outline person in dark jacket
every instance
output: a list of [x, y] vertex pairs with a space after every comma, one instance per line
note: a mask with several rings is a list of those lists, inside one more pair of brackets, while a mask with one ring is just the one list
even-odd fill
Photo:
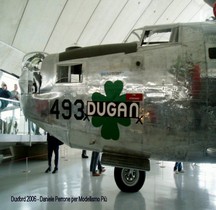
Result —
[[59, 140], [53, 136], [48, 133], [47, 132], [47, 137], [48, 159], [48, 167], [45, 172], [46, 173], [50, 172], [52, 167], [51, 168], [52, 155], [53, 151], [55, 155], [54, 164], [55, 166], [53, 172], [51, 173], [56, 173], [58, 171], [58, 167], [59, 151], [59, 145], [60, 145], [64, 144]]
[[[1, 98], [5, 98], [9, 99], [11, 96], [10, 90], [9, 92], [7, 89], [7, 85], [3, 82], [0, 89], [0, 96]], [[9, 102], [10, 101], [8, 101], [1, 99], [0, 102], [1, 100], [0, 108], [2, 109], [6, 108]]]

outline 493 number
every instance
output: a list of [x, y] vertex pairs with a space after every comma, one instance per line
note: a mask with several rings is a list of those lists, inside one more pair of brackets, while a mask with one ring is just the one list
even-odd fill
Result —
[[[64, 119], [68, 120], [71, 119], [72, 115], [74, 115], [75, 119], [80, 120], [81, 120], [85, 117], [84, 108], [84, 102], [82, 100], [78, 99], [74, 102], [74, 104], [68, 99], [63, 99], [65, 100], [61, 101], [57, 99], [53, 104], [50, 110], [50, 114], [52, 114], [56, 116], [56, 119], [59, 119], [60, 117], [60, 116]], [[72, 111], [73, 106], [76, 106], [77, 108], [77, 113], [73, 114]]]

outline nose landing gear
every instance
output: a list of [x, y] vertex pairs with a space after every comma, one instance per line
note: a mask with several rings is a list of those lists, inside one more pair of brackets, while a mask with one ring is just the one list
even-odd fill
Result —
[[126, 192], [135, 192], [139, 191], [142, 187], [145, 181], [145, 171], [141, 171], [136, 169], [122, 168], [115, 167], [114, 173], [114, 177], [117, 185], [121, 191]]

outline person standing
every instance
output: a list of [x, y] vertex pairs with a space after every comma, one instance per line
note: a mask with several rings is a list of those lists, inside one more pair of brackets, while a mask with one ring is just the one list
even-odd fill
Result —
[[184, 173], [183, 166], [182, 168], [182, 163], [180, 162], [175, 162], [174, 171], [176, 173]]
[[55, 156], [54, 161], [54, 165], [55, 165], [54, 169], [52, 173], [56, 173], [58, 171], [58, 167], [59, 151], [59, 145], [62, 145], [63, 143], [55, 137], [51, 135], [48, 133], [47, 132], [47, 137], [48, 159], [48, 167], [45, 172], [46, 173], [50, 172], [52, 167], [51, 168], [52, 155], [54, 151]]
[[86, 155], [86, 150], [82, 150], [82, 158], [85, 158], [83, 159], [88, 158], [87, 153]]
[[[5, 98], [9, 99], [11, 96], [10, 90], [9, 92], [7, 89], [7, 85], [3, 82], [0, 89], [0, 96], [1, 98]], [[6, 108], [9, 102], [9, 101], [2, 99], [0, 100], [1, 102], [0, 108], [2, 109]]]
[[[11, 94], [10, 99], [12, 99], [16, 101], [19, 101], [20, 97], [20, 95], [18, 91], [18, 85], [16, 84], [14, 84], [14, 89], [10, 92]], [[11, 103], [15, 106], [19, 106], [19, 103], [13, 102]]]
[[17, 84], [14, 84], [14, 88], [11, 92], [11, 97], [9, 98], [19, 101], [20, 95], [19, 97], [18, 86]]
[[[92, 172], [92, 176], [100, 176], [101, 173], [105, 172], [105, 168], [103, 167], [102, 167], [100, 159], [100, 153], [95, 151], [92, 152], [90, 167], [90, 172]], [[98, 168], [99, 174], [96, 169], [98, 166]]]

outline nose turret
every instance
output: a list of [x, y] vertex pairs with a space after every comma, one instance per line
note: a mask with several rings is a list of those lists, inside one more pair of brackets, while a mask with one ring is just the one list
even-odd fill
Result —
[[40, 93], [41, 82], [41, 72], [40, 74], [41, 65], [44, 59], [47, 55], [46, 53], [40, 52], [32, 52], [27, 54], [26, 54], [22, 62], [22, 72], [19, 81], [20, 88], [21, 90], [21, 94], [27, 94], [36, 93]]

